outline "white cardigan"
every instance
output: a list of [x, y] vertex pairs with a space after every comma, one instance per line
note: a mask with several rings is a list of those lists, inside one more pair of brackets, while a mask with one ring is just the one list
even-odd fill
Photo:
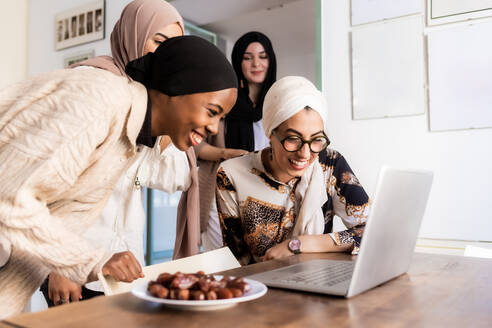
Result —
[[103, 209], [121, 175], [125, 172], [136, 150], [135, 141], [143, 122], [147, 107], [147, 91], [143, 85], [102, 70], [61, 70], [36, 76], [0, 91], [0, 234], [3, 238], [0, 242], [5, 246], [5, 239], [11, 244], [11, 252], [7, 263], [0, 268], [0, 318], [19, 313], [32, 294], [41, 284], [49, 272], [53, 271], [80, 284], [94, 278], [110, 255], [104, 248], [97, 248], [82, 237], [87, 228], [93, 224]]

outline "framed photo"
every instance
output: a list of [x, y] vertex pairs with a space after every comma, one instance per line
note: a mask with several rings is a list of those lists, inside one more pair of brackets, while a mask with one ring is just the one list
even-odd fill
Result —
[[56, 15], [55, 18], [55, 49], [59, 50], [97, 40], [104, 39], [105, 35], [105, 0], [97, 0], [82, 6], [67, 10]]
[[69, 56], [64, 58], [64, 63], [63, 68], [67, 68], [71, 65], [88, 59], [94, 57], [95, 53], [94, 49], [82, 52], [75, 54], [73, 54]]

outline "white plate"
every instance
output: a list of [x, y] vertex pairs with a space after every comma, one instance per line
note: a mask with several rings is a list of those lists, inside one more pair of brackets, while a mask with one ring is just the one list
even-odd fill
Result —
[[[139, 298], [149, 301], [163, 304], [168, 307], [184, 310], [203, 311], [223, 309], [231, 307], [239, 303], [259, 298], [267, 292], [267, 287], [262, 283], [258, 281], [244, 278], [244, 281], [249, 284], [251, 289], [246, 293], [243, 296], [229, 299], [207, 300], [197, 301], [199, 300], [179, 300], [163, 299], [152, 296], [147, 289], [148, 282], [137, 284], [132, 290], [132, 294]], [[220, 280], [222, 276], [215, 275], [215, 280]]]

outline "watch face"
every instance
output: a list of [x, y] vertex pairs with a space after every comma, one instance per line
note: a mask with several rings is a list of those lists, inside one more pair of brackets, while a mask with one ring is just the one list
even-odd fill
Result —
[[290, 241], [288, 245], [290, 250], [295, 253], [298, 253], [300, 250], [300, 241], [298, 239], [294, 239]]

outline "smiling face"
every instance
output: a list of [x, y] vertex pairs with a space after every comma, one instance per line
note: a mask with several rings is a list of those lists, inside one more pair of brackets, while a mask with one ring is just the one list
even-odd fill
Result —
[[162, 28], [156, 31], [157, 32], [145, 41], [144, 47], [142, 56], [150, 52], [154, 52], [161, 43], [170, 38], [184, 35], [179, 23], [173, 23]]
[[268, 71], [269, 65], [269, 60], [268, 55], [265, 50], [262, 44], [258, 42], [253, 42], [248, 45], [244, 54], [241, 66], [243, 74], [246, 80], [250, 84], [259, 84], [263, 83], [266, 77]]
[[197, 145], [210, 134], [217, 134], [219, 121], [228, 113], [236, 102], [237, 92], [237, 88], [231, 88], [218, 91], [192, 94], [171, 97], [155, 90], [149, 90], [149, 95], [151, 99], [152, 111], [152, 136], [166, 135], [170, 136], [174, 145], [179, 149], [184, 151], [190, 147]]
[[280, 141], [288, 137], [300, 137], [305, 140], [311, 140], [324, 135], [323, 132], [323, 121], [319, 113], [312, 109], [304, 109], [284, 122], [275, 129], [275, 135], [270, 136], [273, 154], [273, 158], [270, 162], [269, 165], [275, 178], [282, 182], [287, 182], [293, 178], [301, 176], [313, 161], [317, 159], [318, 154], [311, 152], [308, 144], [304, 144], [298, 151], [292, 152], [286, 151]]

